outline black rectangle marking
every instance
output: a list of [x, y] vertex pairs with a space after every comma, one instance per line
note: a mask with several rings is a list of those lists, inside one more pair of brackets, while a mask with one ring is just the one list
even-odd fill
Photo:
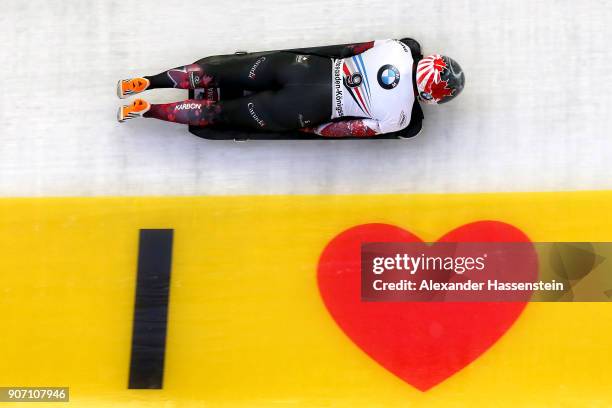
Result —
[[173, 234], [173, 229], [141, 229], [140, 234], [137, 279], [133, 325], [129, 379], [128, 389], [161, 389], [163, 385], [164, 364], [166, 341], [169, 294], [172, 256]]

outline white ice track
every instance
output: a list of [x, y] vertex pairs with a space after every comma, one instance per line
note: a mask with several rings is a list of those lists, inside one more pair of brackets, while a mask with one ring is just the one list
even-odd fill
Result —
[[[2, 0], [0, 16], [0, 196], [97, 195], [153, 195], [379, 193], [612, 189], [612, 133], [609, 129], [612, 100], [611, 60], [612, 8], [607, 0], [419, 0], [306, 0], [292, 2], [278, 0], [234, 1], [190, 0], [141, 2], [58, 0]], [[440, 108], [425, 108], [425, 129], [419, 137], [406, 141], [303, 141], [242, 143], [205, 141], [189, 135], [183, 126], [152, 120], [137, 120], [118, 125], [114, 115], [120, 103], [115, 94], [115, 82], [121, 78], [154, 73], [213, 54], [329, 44], [411, 35], [422, 43], [425, 52], [442, 51], [459, 60], [467, 74], [467, 89], [456, 102]], [[145, 96], [154, 102], [184, 100], [185, 90], [154, 91]]]

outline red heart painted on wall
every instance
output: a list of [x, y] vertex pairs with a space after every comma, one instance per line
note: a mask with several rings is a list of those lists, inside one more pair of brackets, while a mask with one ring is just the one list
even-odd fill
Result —
[[[493, 345], [513, 324], [526, 306], [526, 302], [486, 303], [375, 303], [361, 301], [361, 286], [360, 251], [362, 242], [423, 242], [419, 237], [401, 228], [385, 224], [364, 224], [347, 230], [338, 235], [326, 246], [319, 261], [318, 272], [318, 284], [324, 303], [335, 321], [351, 340], [373, 359], [388, 370], [421, 391], [425, 391], [445, 380], [473, 361]], [[481, 221], [462, 226], [441, 237], [437, 242], [530, 242], [529, 238], [520, 230], [506, 223], [494, 221]]]

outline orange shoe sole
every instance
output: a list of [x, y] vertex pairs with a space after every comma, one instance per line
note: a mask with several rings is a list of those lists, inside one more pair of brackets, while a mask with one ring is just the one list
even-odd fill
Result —
[[133, 118], [142, 117], [145, 113], [149, 111], [151, 107], [150, 103], [142, 99], [137, 99], [131, 104], [120, 107], [117, 116], [118, 121], [121, 123]]
[[131, 78], [133, 79], [120, 80], [117, 84], [117, 96], [121, 99], [134, 95], [138, 93], [142, 92], [148, 88], [150, 84], [149, 80], [145, 78]]

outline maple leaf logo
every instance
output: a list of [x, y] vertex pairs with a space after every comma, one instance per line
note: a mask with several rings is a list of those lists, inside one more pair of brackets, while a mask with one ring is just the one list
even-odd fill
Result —
[[441, 56], [438, 56], [434, 59], [433, 64], [433, 68], [436, 72], [436, 78], [439, 78], [439, 74], [446, 68], [447, 68], [447, 64]]
[[448, 83], [447, 81], [440, 81], [437, 83], [431, 83], [431, 91], [430, 93], [434, 100], [439, 101], [445, 98], [445, 97], [452, 96], [453, 90], [447, 87]]

